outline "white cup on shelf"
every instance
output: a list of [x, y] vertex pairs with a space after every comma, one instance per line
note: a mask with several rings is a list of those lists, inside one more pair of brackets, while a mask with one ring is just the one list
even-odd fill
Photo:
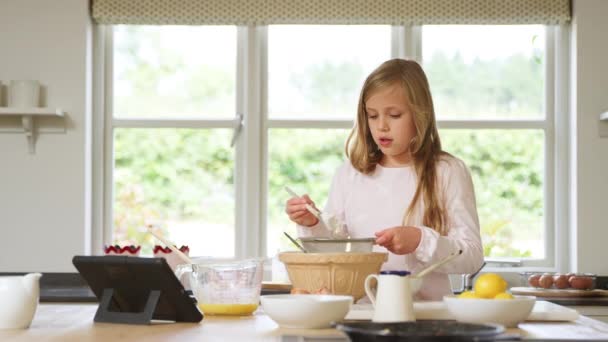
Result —
[[38, 81], [34, 80], [11, 80], [8, 89], [8, 107], [29, 108], [39, 107], [40, 95], [40, 85]]

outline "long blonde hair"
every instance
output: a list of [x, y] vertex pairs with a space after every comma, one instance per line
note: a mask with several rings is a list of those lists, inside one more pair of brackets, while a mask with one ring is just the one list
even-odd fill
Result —
[[383, 154], [374, 141], [367, 121], [366, 102], [373, 93], [380, 89], [397, 84], [404, 90], [412, 115], [417, 135], [411, 140], [410, 149], [417, 177], [417, 187], [412, 200], [404, 215], [403, 225], [411, 224], [410, 220], [417, 206], [423, 203], [425, 207], [423, 216], [422, 224], [437, 231], [442, 235], [447, 235], [447, 215], [440, 195], [437, 173], [437, 165], [442, 155], [447, 155], [441, 148], [441, 144], [436, 124], [433, 102], [427, 78], [421, 66], [415, 61], [400, 59], [392, 59], [383, 63], [370, 74], [365, 81], [359, 99], [356, 122], [346, 142], [346, 154], [354, 168], [365, 174], [372, 173], [382, 158]]

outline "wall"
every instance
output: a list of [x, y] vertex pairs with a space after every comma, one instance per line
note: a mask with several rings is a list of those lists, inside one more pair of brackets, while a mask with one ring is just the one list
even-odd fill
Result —
[[575, 18], [572, 25], [572, 45], [571, 64], [573, 65], [571, 77], [572, 87], [571, 106], [575, 120], [572, 126], [574, 131], [573, 140], [573, 183], [571, 188], [575, 199], [572, 221], [576, 227], [576, 235], [572, 242], [576, 254], [572, 257], [573, 268], [579, 271], [608, 275], [608, 248], [606, 244], [608, 240], [608, 122], [599, 122], [599, 113], [608, 110], [608, 45], [605, 34], [608, 30], [608, 1], [600, 0], [576, 0], [573, 4], [573, 11]]
[[72, 255], [85, 253], [88, 249], [87, 243], [90, 212], [89, 169], [90, 99], [87, 95], [90, 84], [90, 58], [89, 53], [91, 25], [88, 14], [88, 0], [41, 1], [37, 0], [1, 0], [0, 5], [0, 81], [5, 85], [12, 79], [38, 79], [46, 90], [47, 106], [64, 108], [68, 115], [66, 132], [62, 134], [39, 134], [35, 154], [29, 154], [24, 134], [0, 133], [0, 263], [0, 272], [41, 270], [48, 271], [72, 271], [71, 261]]
[[[47, 105], [63, 107], [69, 114], [69, 126], [66, 134], [43, 134], [38, 137], [35, 155], [28, 154], [25, 137], [21, 134], [0, 134], [0, 242], [0, 272], [17, 271], [73, 271], [70, 260], [72, 255], [90, 252], [90, 186], [90, 131], [91, 119], [90, 93], [91, 77], [90, 66], [91, 28], [87, 0], [1, 0], [0, 5], [0, 80], [5, 84], [12, 79], [38, 79], [47, 87]], [[608, 138], [599, 138], [599, 129], [608, 132], [608, 124], [597, 121], [599, 113], [608, 109], [608, 46], [604, 35], [608, 30], [608, 0], [575, 0], [573, 5], [575, 18], [572, 27], [571, 81], [572, 85], [571, 105], [573, 117], [571, 151], [573, 159], [571, 193], [573, 201], [571, 249], [572, 249], [571, 267], [579, 271], [608, 274], [606, 242], [608, 238]]]

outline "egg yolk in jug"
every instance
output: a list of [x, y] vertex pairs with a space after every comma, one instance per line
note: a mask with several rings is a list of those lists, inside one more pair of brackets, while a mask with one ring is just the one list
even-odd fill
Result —
[[213, 304], [199, 303], [198, 306], [203, 313], [210, 315], [250, 315], [258, 308], [258, 304]]

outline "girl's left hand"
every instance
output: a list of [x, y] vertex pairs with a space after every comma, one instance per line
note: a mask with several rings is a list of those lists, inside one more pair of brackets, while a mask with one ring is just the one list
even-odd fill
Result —
[[377, 244], [386, 248], [391, 252], [398, 255], [408, 254], [414, 252], [420, 243], [422, 234], [419, 228], [408, 226], [400, 226], [382, 230], [375, 233], [376, 237], [376, 244]]

